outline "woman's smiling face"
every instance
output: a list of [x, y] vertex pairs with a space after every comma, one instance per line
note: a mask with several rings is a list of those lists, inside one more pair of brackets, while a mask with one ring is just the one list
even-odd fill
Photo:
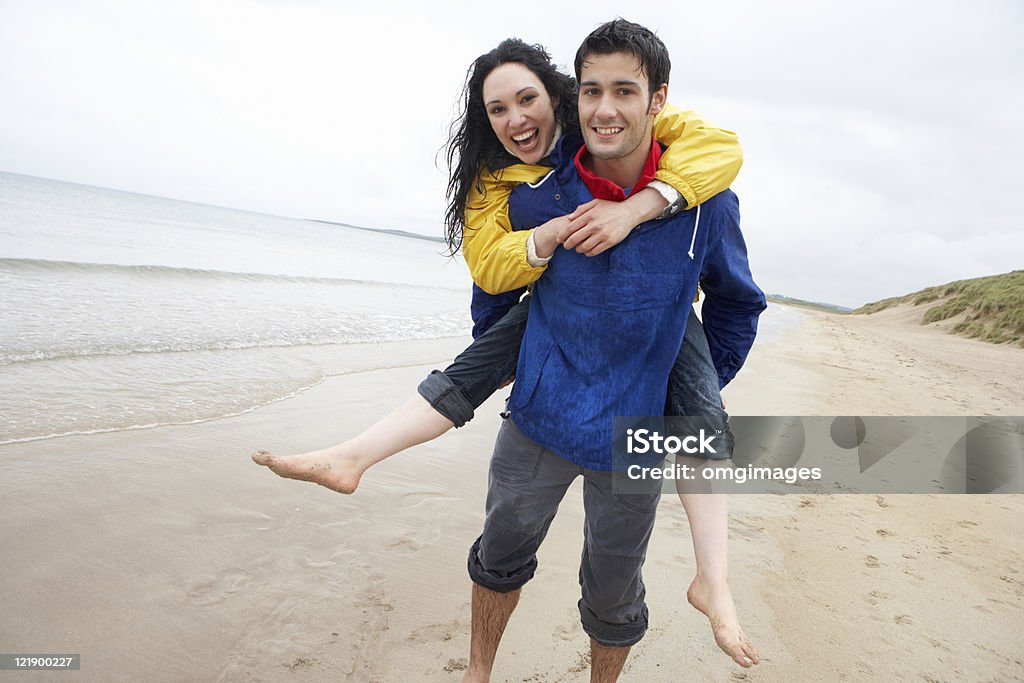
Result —
[[528, 68], [518, 62], [510, 62], [501, 65], [492, 70], [484, 80], [482, 91], [485, 108], [492, 128], [504, 148], [525, 163], [537, 163], [545, 156], [552, 143], [556, 128], [554, 112], [557, 102], [553, 102], [540, 79]]

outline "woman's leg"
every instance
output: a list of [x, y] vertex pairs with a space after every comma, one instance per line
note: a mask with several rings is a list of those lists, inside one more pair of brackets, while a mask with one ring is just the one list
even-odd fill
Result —
[[[716, 642], [723, 651], [745, 668], [760, 662], [756, 650], [741, 628], [728, 581], [728, 504], [726, 494], [694, 491], [694, 482], [686, 482], [676, 487], [690, 526], [696, 565], [696, 576], [687, 591], [687, 600], [710, 620]], [[726, 435], [727, 451], [720, 455], [731, 458], [732, 440], [720, 394], [717, 374], [711, 360], [709, 347], [701, 324], [695, 313], [691, 311], [681, 349], [671, 373], [666, 410], [667, 414], [700, 417], [699, 422]], [[702, 467], [708, 462], [686, 457], [687, 465]]]
[[514, 374], [529, 309], [528, 296], [471, 344], [444, 372], [434, 371], [418, 386], [418, 394], [353, 438], [329, 448], [291, 456], [277, 456], [265, 451], [257, 451], [251, 456], [254, 462], [268, 467], [279, 476], [317, 483], [338, 492], [348, 494], [356, 489], [363, 474], [369, 467], [407, 448], [435, 439], [453, 427], [461, 427], [473, 417], [475, 409]]

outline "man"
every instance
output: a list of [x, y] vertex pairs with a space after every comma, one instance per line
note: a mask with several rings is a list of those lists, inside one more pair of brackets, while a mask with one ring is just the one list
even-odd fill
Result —
[[[648, 625], [641, 570], [658, 500], [658, 490], [626, 496], [612, 490], [611, 419], [619, 415], [661, 415], [667, 382], [699, 280], [706, 293], [703, 322], [722, 384], [734, 377], [751, 346], [765, 298], [750, 277], [734, 193], [726, 191], [695, 209], [640, 226], [620, 245], [594, 257], [559, 248], [553, 257], [557, 262], [536, 284], [507, 418], [499, 433], [492, 458], [484, 531], [470, 551], [468, 566], [473, 583], [471, 653], [465, 681], [488, 681], [500, 638], [522, 590], [536, 569], [536, 554], [568, 486], [579, 474], [584, 476], [585, 538], [580, 570], [582, 625], [591, 638], [592, 681], [616, 681], [631, 646], [642, 638]], [[512, 192], [509, 209], [514, 226], [537, 225], [573, 210], [596, 196], [620, 198], [643, 187], [653, 176], [661, 150], [651, 135], [653, 118], [666, 102], [670, 61], [663, 43], [649, 30], [621, 19], [599, 27], [582, 44], [574, 61], [580, 86], [579, 111], [583, 138], [570, 134], [561, 139], [552, 156], [558, 167], [542, 183], [521, 185]]]

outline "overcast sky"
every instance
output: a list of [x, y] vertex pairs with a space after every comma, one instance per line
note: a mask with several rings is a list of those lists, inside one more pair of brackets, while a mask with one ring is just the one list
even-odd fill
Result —
[[440, 150], [470, 61], [509, 35], [544, 44], [568, 71], [578, 43], [593, 27], [621, 13], [659, 32], [673, 58], [670, 100], [740, 134], [746, 163], [736, 183], [754, 273], [765, 291], [851, 306], [948, 281], [1024, 268], [1024, 226], [1018, 200], [1024, 175], [1024, 77], [1024, 2], [672, 2], [637, 10], [636, 3], [523, 1], [515, 3], [204, 0], [149, 1], [0, 0], [0, 170], [285, 215], [440, 235], [446, 175]]

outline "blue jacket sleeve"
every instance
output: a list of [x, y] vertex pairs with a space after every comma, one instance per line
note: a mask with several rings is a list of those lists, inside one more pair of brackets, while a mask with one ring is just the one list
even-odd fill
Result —
[[703, 324], [721, 388], [730, 382], [742, 366], [751, 348], [756, 335], [758, 318], [766, 307], [764, 294], [754, 281], [750, 271], [745, 243], [740, 228], [738, 197], [728, 190], [719, 195], [710, 220], [708, 245], [701, 277], [701, 286], [706, 296], [702, 309]]
[[473, 339], [477, 339], [490, 327], [504, 316], [521, 298], [527, 287], [523, 287], [499, 294], [489, 294], [474, 284], [472, 289], [471, 314], [474, 324], [472, 332]]

